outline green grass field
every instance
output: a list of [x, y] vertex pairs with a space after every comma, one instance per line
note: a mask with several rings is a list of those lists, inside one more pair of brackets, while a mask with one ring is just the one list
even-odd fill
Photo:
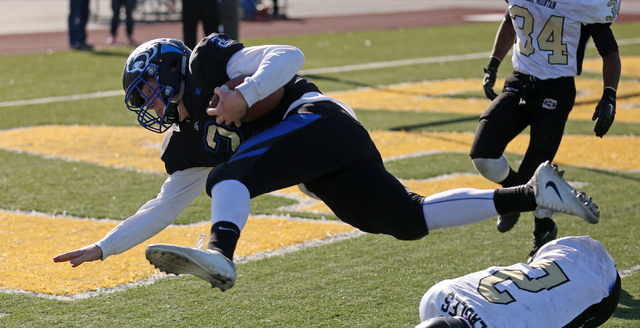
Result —
[[[495, 228], [495, 220], [460, 228], [436, 231], [420, 241], [404, 242], [382, 235], [368, 235], [266, 259], [238, 264], [238, 285], [224, 293], [212, 289], [200, 279], [188, 276], [74, 301], [65, 301], [18, 293], [0, 292], [0, 327], [412, 327], [419, 323], [418, 306], [422, 295], [436, 282], [496, 265], [508, 265], [525, 260], [531, 246], [532, 216], [526, 213], [511, 232], [500, 234]], [[79, 217], [126, 219], [146, 201], [155, 197], [166, 176], [156, 174], [128, 171], [4, 150], [0, 151], [0, 209], [41, 212], [48, 214], [63, 213]], [[246, 45], [275, 43], [296, 45], [305, 53], [307, 59], [303, 70], [374, 62], [486, 52], [491, 51], [497, 24], [485, 24], [243, 40]], [[70, 95], [120, 89], [122, 66], [131, 48], [91, 52], [70, 52], [0, 57], [0, 102]], [[639, 266], [640, 231], [637, 222], [640, 217], [640, 173], [564, 166], [565, 178], [589, 183], [583, 189], [599, 204], [602, 219], [598, 225], [590, 225], [573, 217], [558, 214], [559, 237], [587, 234], [602, 242], [614, 257], [620, 271]], [[0, 130], [48, 124], [135, 126], [135, 116], [126, 110], [121, 96], [0, 107]], [[480, 78], [487, 59], [479, 59], [314, 75], [307, 76], [325, 92], [417, 81], [459, 78]], [[369, 130], [447, 131], [474, 132], [477, 119], [466, 114], [369, 111], [356, 109], [360, 120]], [[451, 153], [424, 156], [387, 162], [387, 168], [399, 178], [425, 179], [453, 172], [476, 173], [467, 154]], [[640, 327], [640, 272], [622, 279], [623, 294], [618, 309], [604, 327]], [[208, 220], [210, 202], [204, 193], [180, 217], [176, 223], [183, 224]], [[270, 214], [290, 200], [264, 194], [252, 202], [252, 214]], [[614, 24], [614, 32], [619, 40], [640, 37], [640, 23]], [[613, 124], [610, 135], [640, 135], [640, 124]], [[571, 121], [567, 127], [566, 134], [592, 134], [593, 122]], [[621, 56], [640, 56], [640, 44], [620, 45]], [[505, 77], [512, 71], [505, 61], [498, 76]], [[586, 57], [597, 58], [596, 49], [589, 49]], [[290, 215], [317, 218], [304, 212]], [[478, 93], [468, 97], [483, 97], [478, 84]], [[519, 156], [508, 156], [513, 164]]]

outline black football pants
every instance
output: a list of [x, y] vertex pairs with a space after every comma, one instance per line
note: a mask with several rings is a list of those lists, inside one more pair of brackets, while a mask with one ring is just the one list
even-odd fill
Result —
[[547, 160], [553, 160], [560, 144], [568, 116], [574, 104], [576, 95], [575, 82], [573, 77], [544, 80], [539, 80], [518, 72], [514, 73], [506, 79], [503, 91], [491, 104], [481, 116], [470, 153], [471, 158], [486, 158], [497, 159], [503, 154], [508, 144], [526, 128], [530, 125], [530, 142], [518, 171], [517, 180], [503, 187], [513, 186], [527, 183], [539, 165]]
[[329, 101], [304, 104], [292, 111], [285, 120], [251, 138], [241, 145], [229, 161], [214, 168], [210, 174], [207, 183], [207, 193], [218, 182], [231, 179], [241, 181], [248, 189], [252, 198], [262, 194], [303, 183], [312, 192], [325, 202], [340, 219], [365, 232], [387, 234], [403, 240], [422, 239], [428, 232], [422, 208], [423, 197], [410, 191], [385, 169], [379, 153], [365, 128], [336, 103]]

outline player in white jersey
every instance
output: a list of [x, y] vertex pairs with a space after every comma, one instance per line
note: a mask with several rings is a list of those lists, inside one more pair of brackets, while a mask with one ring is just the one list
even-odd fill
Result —
[[620, 278], [617, 272], [613, 259], [602, 244], [588, 236], [561, 238], [550, 242], [541, 247], [530, 265], [520, 263], [505, 267], [496, 266], [455, 279], [445, 280], [433, 286], [425, 293], [420, 304], [419, 313], [421, 321], [419, 328], [455, 327], [473, 328], [482, 327], [543, 327], [547, 328], [574, 327], [596, 327], [608, 320], [617, 307], [621, 291]]
[[[539, 164], [554, 158], [559, 147], [568, 116], [574, 104], [576, 92], [574, 76], [580, 74], [587, 41], [592, 38], [603, 61], [603, 95], [595, 109], [593, 120], [597, 120], [594, 130], [597, 137], [605, 136], [613, 122], [615, 114], [616, 90], [620, 76], [620, 61], [617, 43], [609, 25], [618, 17], [620, 0], [572, 0], [564, 1], [542, 0], [509, 0], [507, 13], [498, 31], [489, 63], [485, 70], [483, 84], [486, 96], [493, 101], [480, 118], [470, 155], [476, 168], [484, 177], [505, 187], [516, 186], [529, 179]], [[557, 236], [557, 227], [548, 212], [535, 212], [534, 247], [529, 256], [529, 260], [541, 245]], [[507, 145], [527, 127], [530, 127], [530, 143], [517, 172], [513, 170], [504, 154]], [[502, 93], [498, 96], [493, 90], [499, 65], [512, 47], [513, 51], [512, 63], [515, 71], [506, 80]], [[514, 226], [519, 218], [519, 212], [499, 217], [497, 227], [500, 232], [506, 232]]]

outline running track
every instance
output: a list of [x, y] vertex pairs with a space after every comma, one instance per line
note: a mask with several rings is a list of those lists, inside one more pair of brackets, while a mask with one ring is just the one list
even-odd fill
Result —
[[[413, 12], [382, 14], [373, 14], [349, 16], [316, 17], [312, 18], [262, 21], [240, 21], [240, 40], [248, 38], [285, 36], [366, 30], [406, 28], [471, 23], [463, 19], [469, 15], [500, 14], [504, 12], [487, 9], [470, 9], [455, 8]], [[68, 51], [66, 32], [41, 33], [6, 35], [0, 35], [0, 56], [10, 55]], [[138, 41], [144, 41], [156, 38], [166, 37], [182, 39], [182, 26], [180, 22], [159, 22], [157, 23], [137, 23], [135, 27], [135, 34]], [[108, 30], [106, 26], [104, 30], [88, 30], [88, 41], [99, 49], [110, 47], [105, 41], [108, 35]], [[640, 15], [632, 14], [621, 14], [616, 22], [623, 22], [640, 20]], [[114, 46], [122, 46], [121, 43]]]

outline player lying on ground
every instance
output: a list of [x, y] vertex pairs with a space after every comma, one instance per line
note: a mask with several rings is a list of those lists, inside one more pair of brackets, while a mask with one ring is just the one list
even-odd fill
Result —
[[[128, 107], [136, 112], [141, 125], [155, 132], [168, 132], [163, 143], [162, 157], [169, 175], [157, 198], [148, 202], [134, 215], [123, 222], [97, 243], [54, 257], [55, 262], [70, 261], [73, 266], [121, 253], [152, 237], [172, 223], [183, 209], [204, 190], [211, 196], [211, 234], [206, 250], [164, 244], [148, 246], [146, 258], [162, 271], [175, 274], [194, 274], [224, 291], [232, 287], [236, 279], [236, 269], [232, 260], [236, 245], [249, 215], [251, 198], [294, 185], [300, 185], [305, 192], [325, 202], [340, 219], [366, 232], [387, 234], [403, 240], [420, 239], [433, 230], [476, 223], [502, 214], [548, 209], [579, 216], [590, 223], [598, 223], [599, 213], [591, 199], [573, 189], [564, 181], [555, 167], [549, 163], [542, 165], [529, 183], [514, 188], [491, 190], [457, 189], [425, 197], [411, 192], [385, 169], [381, 156], [365, 128], [358, 122], [352, 108], [338, 100], [324, 96], [314, 84], [295, 74], [303, 66], [304, 56], [296, 47], [275, 45], [246, 47], [224, 35], [213, 34], [200, 42], [193, 53], [178, 40], [160, 39], [150, 41], [135, 49], [127, 60], [123, 73], [123, 83]], [[246, 114], [254, 115], [253, 106], [262, 99], [268, 99], [281, 87], [284, 91], [272, 110], [256, 119], [242, 121]], [[233, 90], [219, 87], [229, 80], [243, 75], [250, 75]]]
[[621, 281], [612, 257], [602, 244], [588, 236], [562, 238], [550, 242], [541, 247], [529, 265], [520, 263], [505, 267], [496, 266], [458, 278], [443, 281], [430, 288], [423, 297], [418, 310], [422, 323], [417, 328], [539, 327], [551, 328], [598, 327], [609, 319], [617, 307], [621, 292]]

